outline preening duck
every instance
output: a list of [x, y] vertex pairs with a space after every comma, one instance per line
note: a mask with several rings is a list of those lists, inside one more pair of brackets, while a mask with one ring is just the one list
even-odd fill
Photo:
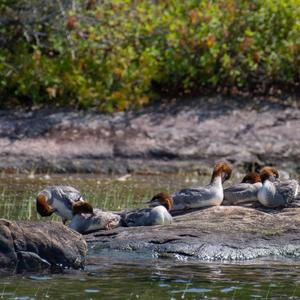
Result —
[[43, 217], [52, 215], [53, 213], [57, 213], [61, 217], [64, 224], [67, 222], [65, 221], [72, 219], [73, 214], [72, 213], [72, 208], [74, 204], [79, 201], [83, 201], [83, 198], [80, 192], [76, 189], [70, 186], [49, 186], [44, 189], [38, 193], [36, 200], [36, 208], [38, 213]]
[[69, 225], [69, 227], [78, 232], [82, 234], [94, 231], [101, 230], [107, 230], [112, 229], [120, 225], [121, 216], [118, 214], [110, 212], [106, 212], [96, 208], [94, 209], [87, 201], [81, 201], [83, 202], [78, 202], [73, 205], [73, 217]]
[[172, 207], [173, 203], [172, 197], [166, 193], [160, 193], [156, 195], [147, 203], [150, 207], [129, 212], [122, 212], [122, 221], [124, 226], [132, 227], [133, 226], [143, 226], [164, 225], [171, 224], [172, 220], [172, 216], [170, 215], [169, 211]]
[[286, 207], [293, 206], [297, 196], [298, 192], [298, 183], [296, 180], [278, 181], [279, 176], [278, 172], [275, 168], [271, 167], [265, 167], [261, 170], [260, 174], [262, 185], [258, 192], [258, 199], [261, 204], [267, 207], [274, 207], [272, 208], [281, 207]]
[[223, 188], [222, 184], [231, 177], [232, 169], [228, 163], [224, 162], [219, 162], [214, 167], [210, 183], [203, 187], [196, 187], [183, 189], [172, 196], [173, 200], [173, 206], [172, 211], [181, 210], [185, 210], [189, 209], [198, 208], [221, 205], [224, 197]]

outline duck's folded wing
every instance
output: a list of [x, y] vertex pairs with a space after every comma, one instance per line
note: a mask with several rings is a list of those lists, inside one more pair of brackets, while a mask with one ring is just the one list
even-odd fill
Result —
[[252, 202], [257, 201], [257, 195], [258, 189], [255, 185], [251, 184], [244, 183], [240, 183], [240, 184], [235, 185], [224, 189], [224, 201], [230, 204], [238, 204]]
[[284, 200], [288, 205], [290, 204], [296, 199], [298, 191], [298, 182], [295, 180], [287, 180], [289, 181], [282, 182], [278, 182], [275, 184], [276, 190], [276, 191]]
[[67, 198], [71, 200], [70, 201], [74, 202], [78, 201], [82, 201], [83, 199], [82, 194], [76, 188], [69, 186], [61, 186], [60, 192], [66, 197], [69, 197]]
[[172, 210], [177, 210], [188, 209], [206, 207], [216, 205], [218, 205], [218, 203], [214, 203], [216, 199], [215, 200], [214, 193], [213, 194], [212, 191], [205, 187], [201, 188], [194, 188], [181, 190], [181, 191], [172, 196], [173, 200], [173, 206]]
[[119, 226], [121, 217], [120, 216], [120, 215], [109, 212], [98, 210], [95, 215], [90, 217], [90, 225], [88, 229], [89, 232], [99, 230], [108, 229], [112, 229], [118, 226]]
[[123, 225], [126, 226], [130, 227], [135, 226], [141, 226], [146, 225], [148, 219], [151, 211], [151, 208], [145, 208], [147, 209], [143, 209], [127, 212], [123, 212], [121, 216]]
[[116, 227], [119, 226], [121, 217], [120, 215], [109, 212], [104, 212], [99, 209], [94, 209], [95, 215], [87, 214], [81, 214], [75, 215], [72, 219], [70, 224], [69, 227], [83, 234], [95, 231], [107, 229], [111, 229]]
[[198, 193], [202, 193], [208, 190], [207, 189], [206, 187], [193, 187], [189, 188], [186, 188], [181, 190], [174, 195], [181, 195], [192, 196], [196, 195], [196, 196], [200, 194]]

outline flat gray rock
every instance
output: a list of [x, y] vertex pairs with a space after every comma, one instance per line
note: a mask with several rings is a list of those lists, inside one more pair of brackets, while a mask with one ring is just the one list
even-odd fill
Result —
[[84, 267], [87, 250], [87, 246], [85, 241], [81, 235], [58, 222], [44, 221], [46, 222], [22, 221], [9, 221], [4, 219], [0, 219], [0, 264], [1, 268], [0, 272], [6, 271], [13, 272], [20, 272], [27, 271], [31, 272], [50, 271], [61, 271], [66, 268], [78, 269]]
[[160, 257], [173, 257], [181, 259], [191, 258], [208, 261], [241, 261], [264, 257], [277, 256], [300, 258], [300, 209], [289, 209], [279, 212], [266, 213], [255, 209], [235, 206], [218, 206], [176, 217], [174, 224], [167, 226], [139, 227], [120, 227], [110, 231], [100, 231], [86, 235], [85, 238], [89, 246], [93, 248], [94, 253], [100, 252], [104, 250], [135, 251], [139, 253], [145, 253]]
[[81, 112], [63, 109], [46, 109], [28, 112], [24, 111], [0, 111], [0, 169], [11, 171], [16, 170], [27, 171], [32, 169], [43, 172], [101, 172], [105, 173], [154, 172], [204, 171], [217, 160], [228, 159], [236, 166], [268, 165], [276, 163], [277, 167], [288, 169], [299, 169], [300, 141], [300, 108], [264, 101], [256, 101], [252, 99], [231, 99], [219, 97], [203, 97], [203, 98], [187, 100], [179, 99], [173, 103], [149, 106], [139, 111], [117, 113], [109, 115], [91, 112]]

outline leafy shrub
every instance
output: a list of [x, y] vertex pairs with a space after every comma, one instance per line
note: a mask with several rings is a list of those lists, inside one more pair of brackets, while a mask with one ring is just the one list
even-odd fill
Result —
[[24, 1], [8, 1], [0, 5], [0, 15], [5, 16], [0, 32], [5, 37], [0, 39], [0, 92], [3, 98], [29, 99], [34, 103], [50, 103], [83, 107], [96, 107], [103, 111], [123, 110], [129, 108], [143, 105], [156, 97], [158, 85], [160, 90], [189, 92], [205, 87], [213, 89], [219, 87], [235, 87], [252, 90], [258, 86], [276, 84], [299, 84], [300, 42], [300, 0], [259, 0], [253, 1], [221, 0], [217, 1], [205, 0], [167, 1], [125, 0], [81, 1]]

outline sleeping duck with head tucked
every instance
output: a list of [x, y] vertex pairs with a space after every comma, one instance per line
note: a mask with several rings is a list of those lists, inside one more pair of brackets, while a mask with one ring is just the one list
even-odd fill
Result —
[[264, 206], [272, 208], [283, 207], [288, 207], [299, 206], [297, 197], [298, 193], [299, 186], [297, 181], [295, 180], [280, 181], [278, 171], [273, 167], [264, 167], [260, 172], [261, 182], [262, 180], [262, 186], [258, 192], [258, 201]]
[[250, 172], [242, 179], [241, 183], [233, 185], [224, 189], [224, 204], [229, 205], [236, 205], [249, 203], [254, 202], [258, 202], [257, 194], [262, 185], [261, 181], [260, 174], [256, 172]]
[[87, 201], [81, 201], [83, 202], [78, 202], [73, 205], [73, 211], [72, 209], [73, 216], [69, 226], [71, 228], [82, 234], [83, 234], [99, 230], [107, 230], [112, 229], [120, 225], [121, 217], [119, 214], [110, 212], [102, 211], [101, 209], [93, 208]]
[[226, 162], [218, 162], [214, 167], [212, 174], [211, 180], [209, 184], [203, 187], [202, 186], [183, 189], [172, 196], [173, 202], [173, 207], [171, 211], [181, 210], [182, 211], [190, 209], [194, 209], [206, 207], [215, 206], [221, 205], [224, 197], [223, 188], [223, 183], [230, 178], [232, 171], [231, 166]]
[[134, 226], [144, 226], [163, 225], [167, 225], [172, 223], [172, 217], [169, 212], [172, 207], [173, 203], [172, 197], [166, 193], [163, 192], [156, 195], [149, 201], [147, 203], [149, 206], [149, 208], [138, 209], [138, 210], [127, 212], [126, 211], [122, 213], [122, 220], [123, 226], [133, 227]]
[[131, 211], [125, 211], [118, 213], [106, 212], [96, 208], [94, 209], [87, 201], [79, 202], [73, 205], [73, 217], [69, 226], [69, 227], [78, 232], [83, 234], [99, 230], [109, 230], [121, 226], [129, 227], [142, 226], [165, 225], [172, 223], [172, 217], [168, 211], [172, 206], [172, 199], [167, 193], [160, 193], [156, 195], [147, 203], [150, 207]]

